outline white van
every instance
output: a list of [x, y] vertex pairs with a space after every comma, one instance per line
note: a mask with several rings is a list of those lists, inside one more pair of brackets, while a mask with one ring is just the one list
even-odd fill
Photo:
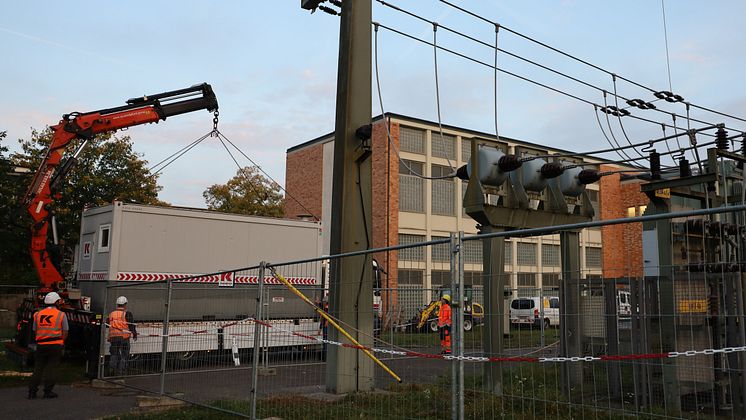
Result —
[[542, 298], [538, 297], [528, 297], [526, 298], [517, 298], [512, 300], [510, 306], [510, 322], [512, 326], [531, 325], [538, 327], [541, 326], [541, 321], [545, 327], [558, 326], [560, 321], [559, 314], [559, 297], [543, 297], [543, 322], [542, 319], [542, 306], [541, 304]]

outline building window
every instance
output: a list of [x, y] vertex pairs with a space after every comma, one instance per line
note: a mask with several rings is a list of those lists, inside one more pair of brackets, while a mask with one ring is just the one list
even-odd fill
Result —
[[102, 253], [105, 252], [109, 252], [110, 248], [110, 236], [111, 224], [108, 224], [99, 226], [98, 243], [98, 252]]
[[422, 286], [423, 284], [424, 272], [420, 270], [414, 270], [398, 269], [398, 284], [407, 285], [415, 285]]
[[479, 271], [464, 271], [464, 285], [477, 285], [481, 286], [483, 283], [483, 273]]
[[517, 265], [534, 266], [537, 264], [536, 249], [536, 244], [532, 243], [517, 242]]
[[431, 287], [434, 289], [444, 286], [447, 288], [451, 286], [451, 275], [450, 271], [442, 270], [431, 270]]
[[[455, 208], [456, 186], [454, 179], [432, 179], [432, 213], [442, 215], [455, 215]], [[431, 177], [447, 176], [453, 172], [449, 167], [438, 165], [431, 165]]]
[[[404, 261], [425, 261], [425, 246], [418, 246], [416, 247], [403, 249], [399, 250], [398, 259]], [[399, 245], [417, 244], [425, 241], [425, 235], [398, 234]]]
[[[450, 242], [448, 243], [432, 245], [431, 250], [431, 260], [434, 262], [450, 262]], [[433, 236], [431, 240], [435, 240], [450, 239], [447, 237], [441, 237]]]
[[602, 268], [602, 255], [601, 248], [591, 247], [585, 247], [586, 262], [586, 266], [590, 268]]
[[468, 241], [463, 241], [463, 254], [464, 262], [470, 264], [481, 264], [483, 261], [483, 249], [481, 240], [472, 240]]
[[512, 246], [513, 243], [509, 241], [505, 241], [504, 244], [505, 257], [504, 259], [505, 265], [512, 265], [513, 245]]
[[536, 288], [536, 273], [517, 273], [517, 285], [520, 287], [531, 287]]
[[627, 210], [627, 217], [631, 217], [642, 216], [646, 210], [647, 206], [645, 205], [641, 205], [643, 206], [632, 207], [628, 207]]
[[432, 156], [437, 157], [451, 159], [455, 159], [455, 143], [456, 145], [455, 137], [450, 135], [444, 135], [442, 136], [438, 133], [433, 132], [432, 135], [431, 147], [432, 151]]
[[420, 154], [425, 154], [425, 131], [418, 129], [408, 127], [400, 126], [400, 150], [404, 152], [408, 152]]
[[560, 245], [542, 244], [542, 265], [550, 267], [560, 267]]
[[542, 284], [543, 288], [558, 288], [560, 280], [560, 273], [542, 273]]
[[422, 175], [424, 163], [407, 160], [400, 161], [399, 190], [399, 210], [405, 212], [424, 213], [425, 209], [424, 202], [424, 195], [425, 180], [416, 175]]
[[463, 139], [462, 137], [461, 148], [461, 160], [465, 163], [469, 161], [471, 156], [471, 145], [472, 141], [471, 140]]

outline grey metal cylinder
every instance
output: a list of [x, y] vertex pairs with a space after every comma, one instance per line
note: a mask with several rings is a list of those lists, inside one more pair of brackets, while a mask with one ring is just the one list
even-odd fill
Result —
[[[498, 187], [504, 183], [508, 176], [508, 173], [500, 171], [498, 165], [499, 161], [505, 154], [497, 148], [485, 146], [479, 146], [477, 149], [478, 169], [478, 177], [482, 184], [487, 186]], [[467, 165], [467, 173], [470, 178], [472, 175], [471, 160]]]
[[559, 182], [560, 189], [563, 195], [570, 197], [577, 197], [581, 195], [585, 189], [585, 185], [580, 183], [578, 177], [583, 168], [579, 167], [566, 169], [560, 177]]

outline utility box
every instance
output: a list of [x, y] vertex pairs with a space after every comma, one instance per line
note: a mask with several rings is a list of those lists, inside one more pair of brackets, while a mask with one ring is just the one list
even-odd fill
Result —
[[[232, 287], [221, 288], [219, 276], [208, 274], [257, 266], [260, 262], [279, 263], [320, 257], [322, 252], [321, 225], [315, 222], [230, 214], [199, 209], [132, 204], [116, 201], [109, 205], [85, 210], [82, 216], [80, 242], [78, 247], [76, 279], [83, 295], [90, 297], [91, 310], [97, 313], [113, 309], [116, 294], [127, 295], [130, 302], [128, 306], [139, 320], [159, 320], [162, 316], [164, 293], [165, 286], [147, 291], [140, 287], [110, 289], [107, 297], [106, 286], [138, 283], [149, 283], [178, 278], [179, 298], [199, 302], [206, 287], [211, 288], [209, 296], [214, 300], [247, 299], [247, 293], [232, 293]], [[214, 301], [209, 305], [174, 305], [170, 315], [173, 320], [234, 319], [247, 314], [248, 309], [230, 313], [222, 313], [234, 304], [221, 305]], [[272, 285], [267, 293], [288, 305], [272, 312], [283, 318], [313, 317], [313, 311], [297, 299], [291, 299], [291, 293], [282, 286]], [[321, 288], [322, 263], [314, 263], [304, 267], [303, 276], [293, 276], [290, 281], [303, 290]], [[231, 279], [234, 288], [256, 289], [258, 270], [236, 271]], [[254, 299], [241, 306], [251, 309], [255, 304]], [[264, 278], [271, 276], [268, 270]]]

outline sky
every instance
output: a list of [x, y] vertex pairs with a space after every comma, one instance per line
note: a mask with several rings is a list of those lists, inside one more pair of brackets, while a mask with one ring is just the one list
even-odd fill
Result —
[[[122, 106], [128, 98], [178, 89], [207, 81], [212, 85], [220, 105], [220, 131], [280, 184], [284, 185], [286, 149], [334, 130], [339, 18], [319, 12], [312, 14], [300, 8], [299, 0], [147, 1], [72, 1], [5, 2], [0, 21], [0, 131], [8, 131], [8, 139], [28, 138], [32, 130], [56, 124], [62, 114]], [[692, 103], [746, 119], [746, 90], [742, 76], [746, 63], [746, 28], [741, 21], [746, 12], [746, 1], [664, 1], [671, 77], [669, 85], [661, 1], [645, 0], [618, 2], [580, 1], [451, 0], [457, 4], [504, 26], [655, 90], [672, 90]], [[498, 74], [497, 123], [500, 135], [580, 152], [608, 148], [592, 106], [506, 74]], [[433, 48], [380, 28], [378, 36], [378, 67], [384, 110], [433, 121], [438, 121]], [[495, 128], [494, 70], [439, 50], [437, 73], [442, 123], [494, 134]], [[165, 169], [159, 179], [160, 199], [181, 206], [206, 207], [202, 192], [213, 184], [227, 182], [237, 171], [234, 163], [218, 141], [210, 138]], [[158, 124], [134, 127], [123, 133], [132, 137], [135, 150], [153, 165], [212, 130], [212, 115], [204, 111], [176, 116]], [[500, 29], [498, 47], [613, 93], [611, 76]], [[436, 0], [389, 0], [393, 4], [492, 45], [495, 41], [494, 25], [469, 16]], [[498, 67], [597, 104], [603, 104], [603, 93], [500, 53]], [[373, 2], [373, 21], [432, 42], [432, 25]], [[608, 123], [602, 119], [605, 134], [610, 127], [622, 143], [624, 133], [635, 143], [662, 136], [661, 125], [627, 119]], [[440, 29], [437, 33], [437, 44], [487, 63], [494, 63], [493, 50]], [[745, 122], [692, 108], [690, 117], [711, 123], [724, 123], [734, 130], [746, 130]], [[618, 79], [616, 87], [620, 96], [654, 100], [649, 92]], [[632, 114], [673, 125], [670, 114], [631, 109]], [[686, 126], [684, 105], [655, 102], [662, 108], [678, 115], [678, 126]], [[375, 78], [373, 82], [373, 115], [381, 114]], [[250, 164], [244, 157], [236, 156], [242, 166]]]

